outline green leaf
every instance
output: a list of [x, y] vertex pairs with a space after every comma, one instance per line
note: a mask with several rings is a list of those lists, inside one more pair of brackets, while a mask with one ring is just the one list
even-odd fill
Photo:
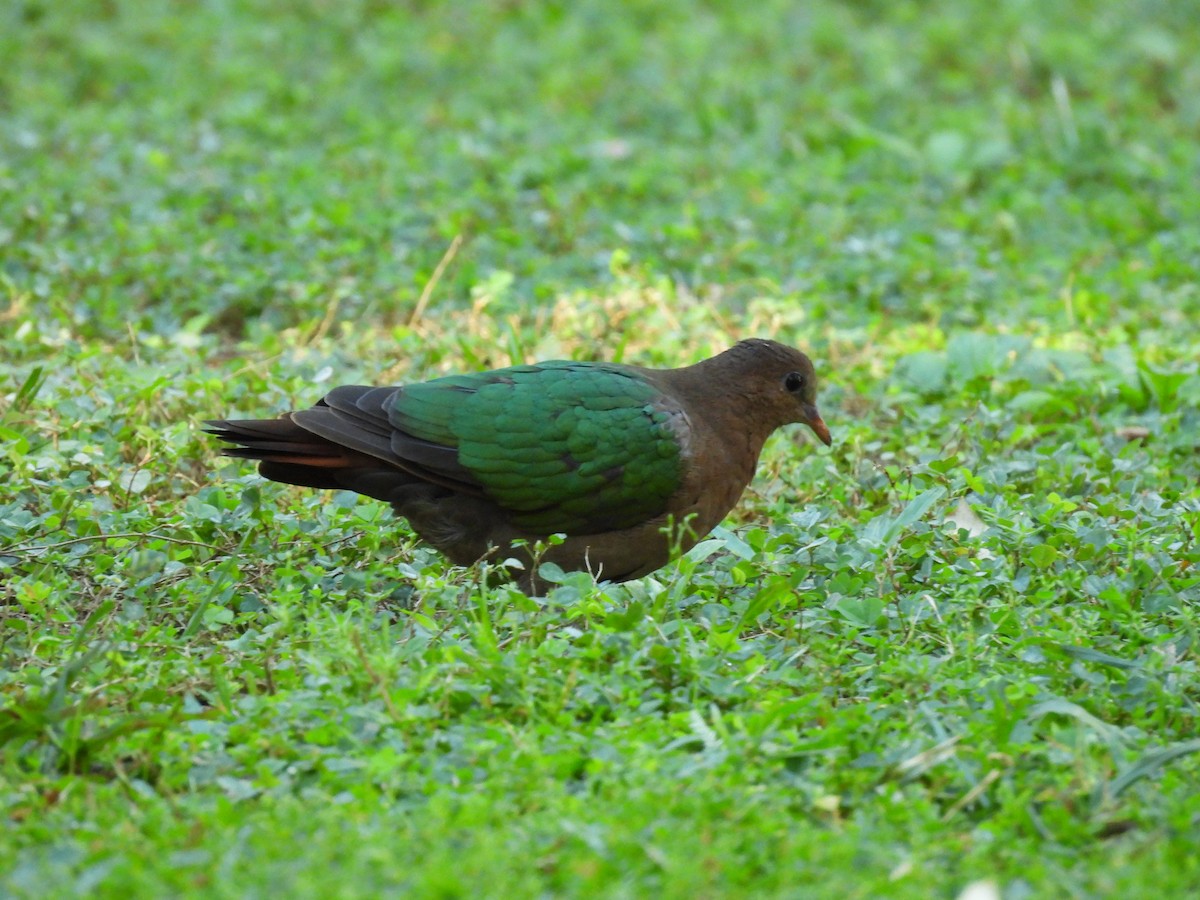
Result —
[[1138, 370], [1142, 383], [1161, 411], [1170, 412], [1176, 408], [1179, 390], [1192, 376], [1191, 372], [1166, 371], [1152, 367], [1149, 363], [1142, 361], [1138, 363]]
[[1061, 555], [1059, 551], [1054, 547], [1048, 544], [1040, 544], [1033, 547], [1029, 553], [1029, 559], [1032, 564], [1038, 568], [1042, 569], [1046, 569], [1054, 565]]
[[1106, 797], [1116, 798], [1139, 779], [1157, 774], [1162, 768], [1180, 758], [1200, 751], [1200, 739], [1192, 739], [1154, 749], [1144, 754], [1132, 765], [1126, 769], [1118, 776], [1105, 784], [1097, 793], [1097, 800]]

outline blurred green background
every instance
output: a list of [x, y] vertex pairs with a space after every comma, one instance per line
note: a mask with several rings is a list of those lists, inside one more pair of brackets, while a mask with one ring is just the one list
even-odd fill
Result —
[[794, 296], [833, 324], [854, 326], [868, 316], [1014, 324], [1064, 311], [1043, 301], [1070, 286], [1089, 297], [1076, 314], [1122, 320], [1131, 267], [1161, 305], [1178, 301], [1197, 264], [1197, 138], [1200, 110], [1196, 9], [1189, 3], [736, 3], [402, 4], [357, 2], [7, 3], [2, 41], [4, 273], [14, 285], [88, 333], [122, 332], [131, 319], [157, 329], [194, 315], [231, 334], [292, 325], [323, 311], [329, 294], [343, 296], [341, 315], [387, 322], [402, 319], [455, 235], [467, 241], [442, 281], [441, 296], [460, 301], [497, 271], [513, 274], [512, 304], [523, 306], [610, 281], [613, 260], [737, 304], [762, 293]]

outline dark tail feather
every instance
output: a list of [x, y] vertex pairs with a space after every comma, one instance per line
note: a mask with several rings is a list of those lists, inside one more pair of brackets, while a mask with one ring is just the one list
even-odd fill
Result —
[[260, 461], [259, 473], [272, 480], [302, 486], [334, 489], [341, 486], [333, 473], [338, 470], [363, 465], [362, 455], [308, 432], [286, 417], [264, 420], [212, 420], [204, 423], [206, 430], [233, 446], [222, 450], [222, 455]]
[[346, 470], [323, 467], [312, 467], [304, 465], [264, 461], [259, 463], [259, 473], [262, 477], [280, 483], [325, 490], [339, 490], [346, 487], [338, 476]]
[[259, 461], [259, 475], [276, 482], [319, 489], [354, 491], [395, 505], [418, 494], [436, 494], [445, 492], [444, 488], [428, 483], [400, 468], [307, 431], [288, 417], [270, 420], [214, 420], [203, 423], [206, 430], [234, 446], [222, 450], [223, 455]]

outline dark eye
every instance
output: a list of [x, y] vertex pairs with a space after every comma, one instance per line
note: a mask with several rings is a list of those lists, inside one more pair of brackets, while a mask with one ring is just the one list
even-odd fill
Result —
[[805, 378], [801, 373], [793, 371], [786, 375], [784, 381], [784, 386], [787, 391], [791, 393], [798, 393], [803, 390], [805, 383]]

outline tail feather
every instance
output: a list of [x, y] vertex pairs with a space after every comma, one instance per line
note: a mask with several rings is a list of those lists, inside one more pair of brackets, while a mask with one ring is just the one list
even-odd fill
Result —
[[276, 420], [212, 420], [204, 423], [205, 429], [220, 439], [233, 445], [222, 450], [224, 456], [258, 461], [260, 475], [275, 482], [319, 489], [348, 489], [394, 504], [414, 490], [439, 491], [445, 490], [428, 484], [405, 470], [359, 450], [344, 446], [307, 430], [296, 423], [289, 414]]
[[[359, 413], [345, 416], [324, 402], [277, 419], [216, 419], [204, 422], [204, 429], [232, 446], [222, 449], [221, 455], [258, 462], [258, 475], [285, 485], [355, 491], [395, 505], [422, 493], [480, 493], [472, 484], [460, 484], [397, 456], [383, 428], [375, 421]], [[352, 390], [366, 392], [371, 389], [341, 389], [336, 401], [353, 400]], [[452, 454], [451, 448], [432, 448]]]
[[[288, 468], [344, 468], [361, 464], [361, 455], [301, 428], [288, 416], [277, 419], [265, 420], [211, 420], [204, 423], [205, 429], [223, 441], [235, 445], [222, 450], [223, 455], [238, 458], [257, 460], [264, 464], [271, 463], [282, 464]], [[308, 483], [288, 481], [287, 483]]]
[[266, 461], [259, 463], [259, 474], [265, 478], [279, 483], [324, 490], [338, 490], [346, 488], [341, 477], [346, 470], [323, 467], [314, 467], [302, 464], [294, 464]]

